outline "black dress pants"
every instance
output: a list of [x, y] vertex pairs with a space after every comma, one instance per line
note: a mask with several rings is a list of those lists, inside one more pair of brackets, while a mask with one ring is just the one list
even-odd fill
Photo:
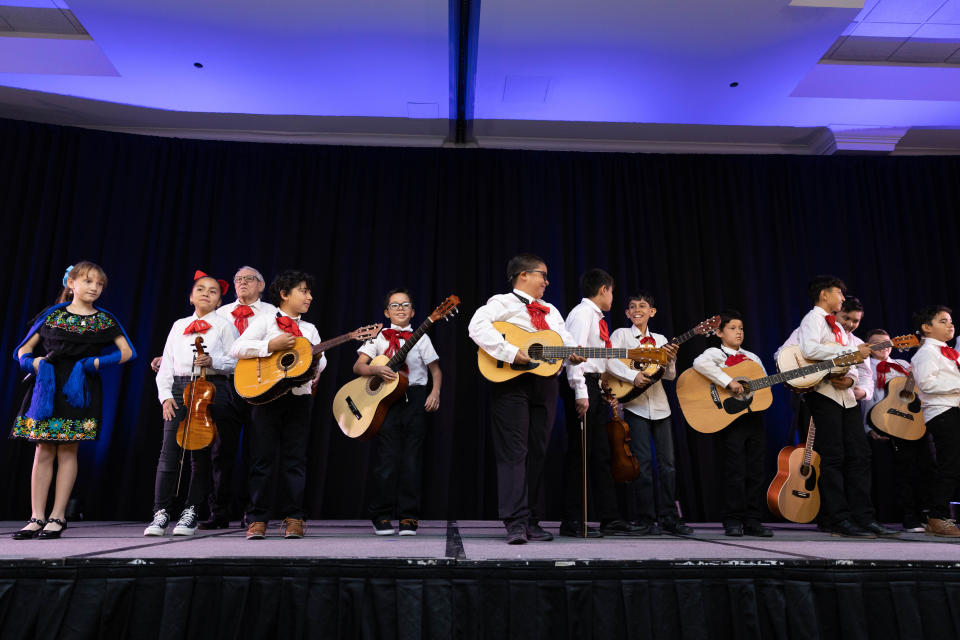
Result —
[[928, 432], [932, 438], [936, 449], [936, 459], [930, 492], [929, 517], [944, 519], [950, 518], [949, 502], [955, 497], [957, 489], [960, 484], [960, 408], [951, 408], [926, 422]]
[[409, 386], [404, 395], [390, 408], [378, 433], [372, 475], [373, 496], [368, 509], [372, 518], [384, 517], [389, 519], [396, 513], [399, 519], [411, 518], [418, 519], [420, 515], [422, 447], [426, 431], [426, 417], [425, 402], [427, 394], [426, 385]]
[[725, 526], [738, 523], [759, 524], [765, 514], [765, 494], [766, 484], [764, 476], [765, 438], [762, 413], [746, 413], [717, 434], [716, 451], [721, 458], [717, 466], [722, 475], [721, 521]]
[[[228, 380], [228, 400], [226, 404], [217, 408], [217, 418], [218, 436], [212, 446], [211, 459], [213, 486], [209, 499], [211, 518], [219, 520], [229, 520], [234, 513], [235, 495], [235, 475], [234, 471], [238, 450], [240, 446], [243, 426], [250, 423], [251, 405], [235, 391], [232, 375]], [[246, 503], [245, 496], [247, 492], [244, 488], [237, 497], [242, 505]], [[245, 466], [240, 470], [245, 471]]]
[[505, 382], [492, 384], [490, 393], [493, 448], [497, 466], [499, 518], [508, 524], [518, 521], [538, 520], [537, 506], [540, 496], [545, 455], [549, 437], [555, 418], [558, 393], [558, 381], [556, 377], [543, 377], [528, 373]]
[[[249, 476], [250, 504], [246, 513], [248, 522], [267, 522], [271, 513], [279, 517], [304, 518], [303, 502], [306, 473], [307, 446], [309, 441], [310, 411], [312, 396], [288, 393], [273, 401], [252, 407], [252, 422], [248, 437], [250, 445], [250, 465]], [[279, 481], [279, 487], [275, 487], [275, 470]]]

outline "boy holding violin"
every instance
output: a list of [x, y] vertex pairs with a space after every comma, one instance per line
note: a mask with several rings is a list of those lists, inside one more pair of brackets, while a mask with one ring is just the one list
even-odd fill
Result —
[[[187, 442], [185, 431], [188, 423], [195, 439], [201, 433], [208, 433], [210, 442], [200, 448], [190, 451], [190, 475], [185, 504], [172, 535], [193, 535], [198, 525], [197, 505], [203, 504], [209, 495], [212, 482], [210, 459], [210, 447], [217, 432], [209, 424], [230, 420], [229, 412], [222, 410], [228, 406], [231, 395], [228, 377], [235, 369], [235, 361], [230, 354], [235, 334], [233, 325], [215, 312], [228, 288], [226, 281], [216, 279], [196, 270], [189, 300], [196, 310], [191, 316], [177, 320], [168, 334], [156, 380], [164, 420], [162, 445], [155, 478], [154, 519], [144, 531], [144, 536], [163, 536], [177, 505], [185, 503], [179, 493], [182, 452], [179, 441], [188, 449], [198, 445]], [[210, 408], [210, 415], [195, 415], [184, 398], [195, 398], [191, 406], [204, 413]], [[207, 386], [195, 379], [204, 369]], [[196, 347], [198, 337], [201, 341], [202, 354]]]
[[[765, 441], [764, 426], [761, 414], [747, 411], [717, 434], [720, 460], [718, 466], [722, 474], [721, 519], [725, 535], [733, 537], [750, 536], [771, 537], [774, 532], [760, 523], [764, 511], [764, 467]], [[732, 309], [721, 312], [721, 321], [716, 333], [721, 346], [708, 348], [693, 361], [693, 369], [716, 384], [736, 394], [744, 393], [743, 385], [722, 371], [748, 359], [759, 364], [765, 377], [766, 372], [759, 357], [741, 347], [744, 337], [744, 328], [741, 315]]]

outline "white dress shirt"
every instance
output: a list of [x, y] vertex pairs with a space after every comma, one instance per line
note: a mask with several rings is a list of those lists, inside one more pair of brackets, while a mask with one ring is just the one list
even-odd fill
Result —
[[[255, 314], [248, 318], [248, 327], [257, 316], [262, 315], [275, 316], [278, 310], [275, 306], [268, 302], [259, 299], [252, 304], [248, 305]], [[235, 327], [235, 319], [231, 312], [238, 306], [242, 304], [238, 299], [232, 303], [217, 308], [217, 314], [226, 319]]]
[[758, 356], [744, 349], [732, 349], [728, 347], [723, 346], [708, 348], [693, 361], [693, 368], [719, 386], [725, 389], [732, 380], [730, 376], [723, 372], [727, 358], [741, 354], [760, 365], [764, 376], [767, 375], [762, 363]]
[[[235, 327], [213, 311], [200, 318], [195, 314], [175, 321], [167, 337], [156, 379], [159, 402], [173, 398], [172, 389], [175, 376], [184, 376], [199, 375], [199, 369], [194, 369], [193, 364], [195, 353], [195, 340], [198, 336], [202, 337], [205, 351], [211, 356], [213, 363], [207, 370], [207, 375], [231, 375], [235, 368], [236, 360], [230, 353], [236, 334]], [[212, 325], [205, 333], [183, 334], [186, 327], [199, 318]]]
[[[836, 336], [826, 320], [827, 311], [816, 305], [802, 320], [798, 330], [797, 336], [802, 356], [810, 360], [821, 361], [833, 359], [843, 354], [851, 352], [851, 348], [845, 345], [845, 333], [841, 327], [841, 344], [836, 344]], [[825, 378], [816, 388], [815, 392], [825, 396], [845, 408], [856, 407], [857, 403], [852, 386], [846, 389], [838, 389], [832, 385], [829, 379]], [[855, 367], [851, 367], [845, 377], [850, 377], [855, 386], [859, 380], [859, 370]]]
[[[285, 333], [277, 323], [277, 315], [270, 316], [265, 314], [261, 314], [251, 319], [246, 331], [234, 342], [231, 351], [231, 355], [238, 359], [265, 357], [271, 354], [268, 345], [272, 339]], [[291, 318], [296, 321], [303, 336], [313, 345], [319, 344], [321, 339], [315, 326], [309, 322], [302, 320], [300, 316], [293, 317], [279, 310], [277, 313]], [[311, 393], [312, 381], [308, 381], [290, 391], [295, 395], [306, 395]], [[317, 372], [318, 374], [324, 370], [327, 364], [325, 354], [321, 354]]]
[[[671, 413], [668, 400], [660, 379], [639, 396], [629, 403], [624, 405], [625, 409], [639, 416], [649, 420], [657, 420], [669, 417]], [[668, 340], [664, 335], [650, 332], [648, 327], [646, 331], [642, 332], [634, 326], [626, 328], [620, 328], [613, 332], [611, 339], [614, 348], [623, 348], [632, 349], [640, 347], [642, 338], [651, 336], [655, 341], [655, 347], [661, 347], [667, 344]], [[617, 359], [607, 361], [607, 370], [625, 381], [633, 382], [639, 372]], [[674, 359], [666, 367], [662, 380], [673, 380], [676, 376], [676, 365]]]
[[[871, 383], [871, 368], [870, 361], [873, 358], [867, 358], [861, 363], [854, 366], [851, 370], [857, 372], [857, 380], [854, 385], [854, 389], [859, 388], [865, 393], [864, 397], [860, 399], [861, 403], [869, 401], [872, 397], [873, 393], [873, 386]], [[846, 342], [848, 347], [855, 348], [864, 343], [864, 341], [851, 332], [845, 332]]]
[[[580, 303], [568, 313], [565, 323], [567, 329], [577, 345], [588, 347], [606, 347], [605, 343], [600, 337], [599, 322], [604, 317], [602, 312], [596, 304], [587, 298], [583, 298]], [[584, 373], [603, 373], [606, 369], [606, 360], [599, 358], [590, 358], [580, 365], [572, 365], [568, 360], [565, 364], [568, 383], [575, 394], [575, 399], [584, 399], [589, 397]]]
[[[481, 348], [494, 358], [511, 364], [520, 348], [505, 341], [502, 334], [493, 327], [492, 323], [498, 321], [507, 321], [528, 331], [537, 331], [533, 325], [525, 305], [517, 296], [530, 301], [530, 296], [514, 288], [513, 293], [494, 295], [482, 306], [477, 309], [471, 319], [468, 329], [470, 338]], [[545, 318], [549, 328], [560, 335], [565, 346], [573, 347], [578, 346], [566, 328], [561, 314], [553, 305], [543, 300], [537, 300], [550, 310]]]
[[[428, 335], [423, 335], [408, 353], [404, 363], [408, 368], [407, 375], [409, 386], [427, 385], [428, 364], [440, 360]], [[372, 342], [365, 342], [356, 352], [369, 356], [372, 359], [379, 355], [385, 354], [390, 344], [381, 332]], [[410, 324], [403, 328], [391, 323], [391, 328], [400, 331], [413, 331]], [[400, 338], [401, 347], [406, 343], [406, 339]]]
[[960, 370], [955, 362], [942, 355], [940, 348], [946, 346], [946, 343], [930, 338], [924, 338], [921, 346], [911, 360], [912, 368], [922, 406], [923, 417], [925, 422], [960, 404]]

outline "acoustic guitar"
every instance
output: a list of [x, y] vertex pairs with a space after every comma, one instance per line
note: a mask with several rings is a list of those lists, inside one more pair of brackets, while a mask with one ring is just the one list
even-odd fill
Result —
[[702, 433], [715, 433], [726, 427], [746, 412], [759, 412], [768, 409], [772, 402], [772, 394], [769, 387], [796, 377], [812, 375], [819, 371], [825, 371], [838, 367], [853, 365], [863, 360], [858, 351], [831, 360], [813, 364], [800, 368], [765, 377], [762, 366], [750, 359], [723, 369], [724, 373], [740, 383], [745, 391], [739, 395], [734, 395], [729, 389], [722, 387], [692, 368], [686, 370], [677, 379], [676, 390], [681, 410], [688, 424], [695, 430]]
[[[844, 366], [827, 369], [815, 369], [808, 375], [792, 377], [787, 383], [795, 390], [802, 393], [814, 390], [827, 376], [838, 377], [845, 375], [851, 365], [863, 361], [862, 357], [857, 362], [853, 362]], [[817, 361], [807, 359], [803, 356], [799, 345], [791, 345], [782, 348], [777, 357], [777, 367], [780, 372], [803, 369], [817, 363]], [[892, 347], [901, 350], [919, 347], [919, 338], [913, 334], [900, 336], [881, 342], [867, 345], [874, 351]]]
[[922, 438], [926, 430], [921, 408], [921, 404], [915, 389], [915, 381], [911, 372], [906, 376], [899, 376], [893, 377], [886, 382], [886, 397], [872, 407], [868, 415], [870, 425], [888, 435], [907, 440], [916, 440]]
[[[603, 373], [602, 378], [620, 402], [626, 404], [638, 397], [659, 380], [660, 380], [665, 372], [665, 367], [657, 363], [645, 363], [624, 359], [623, 362], [633, 370], [644, 373], [651, 381], [639, 386], [634, 385], [633, 380], [623, 380], [609, 371]], [[713, 333], [719, 328], [721, 319], [718, 314], [703, 321], [690, 330], [669, 340], [668, 344], [680, 345], [697, 335], [709, 335]]]
[[562, 336], [551, 330], [529, 331], [511, 323], [503, 321], [492, 322], [493, 327], [511, 344], [526, 352], [531, 361], [526, 364], [507, 363], [494, 358], [481, 348], [478, 351], [478, 367], [482, 375], [492, 382], [503, 382], [527, 373], [548, 377], [556, 375], [562, 366], [564, 359], [574, 354], [587, 358], [625, 358], [645, 363], [667, 364], [667, 353], [661, 348], [652, 348], [648, 347], [631, 349], [594, 347], [573, 347], [563, 346]]
[[457, 311], [460, 299], [453, 294], [437, 307], [393, 356], [379, 355], [371, 360], [370, 366], [389, 366], [398, 376], [389, 382], [376, 375], [359, 376], [341, 387], [333, 401], [332, 412], [343, 433], [351, 438], [368, 439], [373, 438], [381, 427], [389, 409], [406, 391], [408, 384], [407, 376], [402, 372], [405, 360], [409, 352], [428, 330], [441, 319], [447, 319]]
[[352, 340], [363, 341], [376, 337], [382, 327], [382, 323], [358, 328], [351, 332], [323, 342], [313, 346], [305, 337], [298, 336], [293, 347], [259, 358], [238, 359], [234, 377], [234, 385], [238, 394], [252, 404], [264, 404], [276, 399], [296, 387], [314, 378], [319, 365], [319, 355], [333, 347], [343, 344]]
[[811, 417], [808, 429], [805, 446], [789, 446], [782, 448], [778, 455], [778, 471], [767, 492], [767, 505], [771, 512], [787, 520], [798, 523], [809, 523], [816, 517], [820, 507], [820, 497], [818, 483], [820, 472], [820, 457], [813, 449], [815, 433], [815, 426]]

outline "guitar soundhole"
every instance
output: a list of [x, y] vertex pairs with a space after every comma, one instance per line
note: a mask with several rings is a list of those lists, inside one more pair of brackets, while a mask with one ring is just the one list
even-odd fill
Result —
[[368, 387], [371, 392], [376, 392], [381, 386], [382, 382], [381, 378], [376, 376], [372, 376], [369, 381]]
[[533, 344], [528, 347], [527, 352], [529, 357], [534, 360], [543, 360], [543, 346], [539, 344]]
[[296, 363], [297, 359], [296, 354], [292, 352], [288, 352], [279, 358], [279, 363], [282, 369], [287, 370], [293, 367]]

